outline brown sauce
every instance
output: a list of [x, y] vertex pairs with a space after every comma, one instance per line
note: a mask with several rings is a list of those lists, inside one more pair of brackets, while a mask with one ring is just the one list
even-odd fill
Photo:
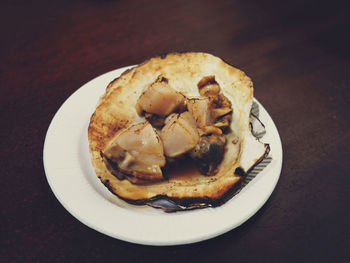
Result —
[[205, 176], [200, 173], [195, 165], [193, 160], [189, 158], [186, 158], [181, 160], [175, 161], [175, 162], [168, 165], [163, 173], [166, 178], [171, 179], [180, 180], [187, 179]]

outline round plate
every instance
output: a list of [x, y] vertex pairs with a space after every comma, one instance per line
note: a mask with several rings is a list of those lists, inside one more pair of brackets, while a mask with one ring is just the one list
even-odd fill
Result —
[[278, 132], [270, 116], [260, 103], [260, 119], [266, 128], [266, 134], [261, 141], [270, 143], [272, 162], [235, 196], [223, 205], [219, 207], [172, 213], [166, 213], [161, 210], [145, 206], [137, 206], [131, 205], [119, 199], [108, 191], [97, 177], [91, 164], [90, 159], [87, 132], [90, 118], [94, 111], [100, 97], [105, 91], [107, 85], [130, 66], [106, 73], [92, 80], [80, 88], [65, 101], [52, 120], [46, 135], [43, 154], [44, 166], [48, 182], [54, 194], [64, 207], [75, 217], [86, 225], [102, 233], [118, 239], [139, 244], [156, 245], [173, 245], [197, 242], [215, 237], [239, 226], [257, 212], [267, 200], [275, 187], [281, 172], [282, 160], [282, 146]]

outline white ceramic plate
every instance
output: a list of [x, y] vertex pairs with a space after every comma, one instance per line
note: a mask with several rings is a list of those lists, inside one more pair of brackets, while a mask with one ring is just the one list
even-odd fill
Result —
[[270, 196], [279, 178], [282, 164], [282, 148], [280, 138], [272, 119], [260, 104], [260, 119], [265, 124], [267, 132], [262, 141], [270, 143], [272, 162], [235, 196], [225, 204], [219, 207], [172, 213], [166, 213], [158, 209], [145, 206], [137, 206], [131, 205], [119, 199], [109, 192], [96, 176], [90, 161], [87, 130], [90, 118], [100, 97], [109, 83], [129, 67], [125, 67], [107, 73], [92, 80], [83, 86], [68, 98], [55, 115], [48, 129], [45, 141], [43, 154], [44, 166], [48, 182], [56, 197], [71, 214], [86, 225], [102, 233], [118, 239], [139, 244], [156, 245], [172, 245], [192, 243], [212, 238], [235, 228], [240, 225], [256, 213]]

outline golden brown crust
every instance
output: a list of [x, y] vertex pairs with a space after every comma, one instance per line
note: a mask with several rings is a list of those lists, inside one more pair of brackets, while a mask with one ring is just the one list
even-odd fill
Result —
[[[253, 96], [253, 86], [251, 80], [241, 71], [229, 65], [219, 58], [209, 54], [191, 52], [193, 53], [177, 53], [169, 54], [164, 57], [156, 57], [148, 60], [124, 73], [108, 85], [106, 92], [101, 98], [91, 119], [88, 131], [91, 159], [97, 175], [110, 191], [124, 199], [133, 201], [150, 199], [159, 196], [165, 196], [171, 199], [187, 200], [191, 198], [197, 200], [218, 200], [222, 197], [241, 180], [241, 176], [235, 174], [235, 169], [240, 166], [240, 157], [244, 142], [244, 134], [249, 128], [249, 113]], [[218, 174], [211, 176], [204, 176], [194, 172], [185, 176], [171, 177], [163, 181], [148, 185], [136, 185], [126, 180], [119, 180], [108, 171], [100, 154], [104, 149], [109, 141], [119, 130], [144, 120], [136, 114], [135, 106], [138, 98], [146, 86], [153, 82], [160, 75], [168, 78], [170, 86], [188, 97], [199, 95], [197, 84], [203, 77], [213, 75], [220, 86], [225, 96], [229, 98], [234, 108], [233, 119], [231, 126], [234, 132], [228, 135], [228, 145], [224, 160], [220, 165]]]

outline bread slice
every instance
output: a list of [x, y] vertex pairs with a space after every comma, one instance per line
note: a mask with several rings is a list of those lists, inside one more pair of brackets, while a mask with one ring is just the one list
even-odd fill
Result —
[[[94, 113], [91, 118], [88, 130], [88, 135], [91, 158], [96, 174], [104, 185], [113, 193], [124, 200], [136, 204], [147, 204], [150, 200], [165, 199], [170, 200], [180, 205], [191, 206], [202, 204], [215, 206], [224, 202], [234, 192], [242, 179], [242, 175], [247, 172], [267, 154], [269, 150], [268, 145], [261, 143], [250, 132], [249, 118], [253, 97], [253, 84], [250, 78], [242, 71], [226, 63], [218, 57], [206, 53], [190, 52], [188, 53], [172, 53], [165, 56], [152, 58], [125, 72], [109, 84], [104, 95], [100, 99]], [[172, 88], [188, 97], [194, 97], [199, 96], [197, 84], [204, 76], [214, 76], [224, 95], [231, 101], [233, 110], [232, 114], [231, 131], [226, 137], [227, 141], [225, 154], [216, 174], [211, 176], [205, 176], [200, 173], [188, 163], [183, 164], [181, 169], [175, 169], [169, 172], [162, 181], [144, 185], [133, 184], [128, 179], [120, 180], [107, 169], [102, 157], [101, 153], [118, 131], [137, 123], [144, 122], [145, 118], [138, 115], [135, 107], [138, 99], [146, 87], [161, 75], [167, 78]]]

